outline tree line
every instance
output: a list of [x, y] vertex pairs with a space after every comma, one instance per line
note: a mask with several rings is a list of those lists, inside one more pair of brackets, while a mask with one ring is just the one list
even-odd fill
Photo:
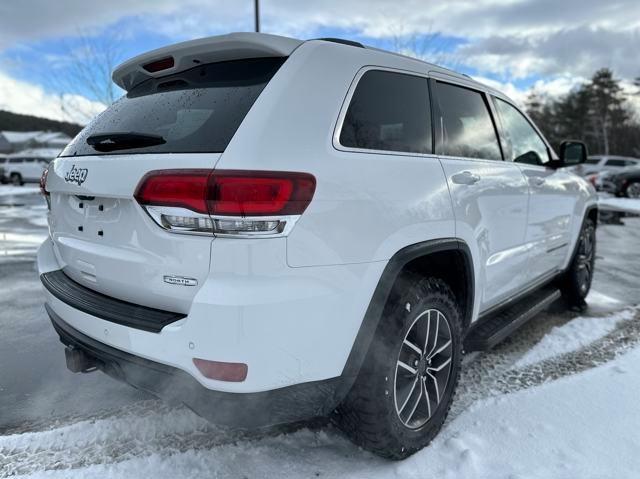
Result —
[[[539, 127], [552, 145], [558, 146], [563, 139], [577, 139], [586, 143], [590, 154], [607, 154], [640, 157], [640, 116], [631, 103], [620, 82], [610, 69], [604, 68], [595, 72], [590, 81], [579, 86], [563, 97], [553, 99], [542, 95], [534, 90], [527, 98], [525, 106], [529, 115]], [[640, 78], [635, 85], [640, 87]]]

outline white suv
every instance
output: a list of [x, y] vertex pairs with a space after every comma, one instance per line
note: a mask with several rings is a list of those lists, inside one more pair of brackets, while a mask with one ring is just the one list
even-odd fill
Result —
[[118, 67], [113, 80], [128, 93], [90, 123], [53, 162], [43, 186], [50, 206], [50, 235], [38, 252], [38, 268], [46, 293], [46, 308], [66, 350], [68, 368], [76, 372], [99, 369], [158, 396], [183, 403], [218, 424], [248, 429], [330, 415], [358, 444], [387, 458], [403, 458], [426, 445], [442, 426], [456, 388], [463, 351], [490, 348], [563, 293], [572, 304], [582, 305], [592, 278], [597, 213], [594, 189], [588, 182], [561, 168], [584, 161], [587, 149], [579, 142], [564, 142], [559, 158], [527, 117], [505, 95], [451, 71], [410, 58], [335, 39], [304, 41], [248, 32], [186, 42], [144, 54]]
[[57, 154], [57, 152], [52, 153], [47, 149], [33, 149], [8, 155], [5, 157], [0, 157], [0, 167], [4, 167], [5, 172], [4, 177], [5, 181], [8, 181], [15, 185], [23, 185], [26, 183], [37, 183], [50, 162]]

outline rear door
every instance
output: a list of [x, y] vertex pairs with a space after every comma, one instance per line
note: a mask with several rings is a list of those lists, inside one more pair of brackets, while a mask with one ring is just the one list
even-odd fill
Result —
[[[149, 307], [186, 313], [196, 292], [208, 275], [213, 234], [192, 235], [169, 232], [157, 224], [134, 199], [136, 187], [147, 173], [154, 170], [170, 170], [213, 169], [252, 105], [283, 62], [282, 57], [232, 61], [201, 65], [187, 71], [145, 81], [133, 89], [88, 125], [63, 151], [51, 165], [46, 187], [51, 199], [50, 230], [55, 252], [66, 274], [80, 284], [109, 296]], [[181, 284], [171, 281], [171, 277], [188, 278]]]
[[526, 280], [527, 253], [525, 243], [527, 219], [528, 187], [521, 171], [513, 163], [503, 161], [501, 150], [489, 103], [486, 94], [464, 85], [454, 84], [440, 79], [432, 83], [436, 99], [436, 132], [438, 139], [438, 151], [447, 179], [456, 218], [456, 235], [469, 243], [479, 261], [479, 278], [481, 301], [481, 311], [491, 307], [522, 287]]
[[520, 168], [527, 179], [530, 193], [526, 239], [530, 252], [529, 265], [527, 269], [529, 282], [541, 280], [558, 271], [567, 256], [570, 245], [571, 222], [573, 217], [577, 195], [578, 186], [574, 175], [561, 169], [549, 168], [550, 156], [550, 149], [537, 131], [523, 114], [513, 105], [502, 99], [494, 98], [494, 102], [506, 143], [507, 158]]

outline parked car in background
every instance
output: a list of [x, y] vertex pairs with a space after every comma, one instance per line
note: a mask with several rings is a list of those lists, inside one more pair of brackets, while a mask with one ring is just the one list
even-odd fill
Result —
[[605, 174], [601, 174], [594, 182], [594, 186], [601, 190], [619, 197], [640, 198], [640, 166], [631, 167], [615, 173], [609, 172]]
[[52, 149], [31, 149], [7, 155], [4, 159], [0, 158], [0, 166], [3, 166], [5, 170], [5, 180], [15, 185], [22, 185], [25, 183], [37, 183], [48, 165], [58, 154], [60, 150]]
[[587, 161], [583, 164], [575, 168], [575, 173], [585, 176], [606, 171], [618, 171], [622, 169], [634, 166], [640, 166], [640, 159], [629, 157], [606, 155], [594, 155], [588, 157]]

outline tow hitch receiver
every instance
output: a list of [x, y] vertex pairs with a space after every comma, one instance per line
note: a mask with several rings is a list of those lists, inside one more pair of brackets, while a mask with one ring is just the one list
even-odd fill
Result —
[[69, 370], [74, 373], [82, 373], [91, 372], [97, 369], [96, 361], [92, 358], [88, 356], [82, 351], [76, 348], [70, 347], [69, 346], [65, 348], [65, 353], [66, 365]]

